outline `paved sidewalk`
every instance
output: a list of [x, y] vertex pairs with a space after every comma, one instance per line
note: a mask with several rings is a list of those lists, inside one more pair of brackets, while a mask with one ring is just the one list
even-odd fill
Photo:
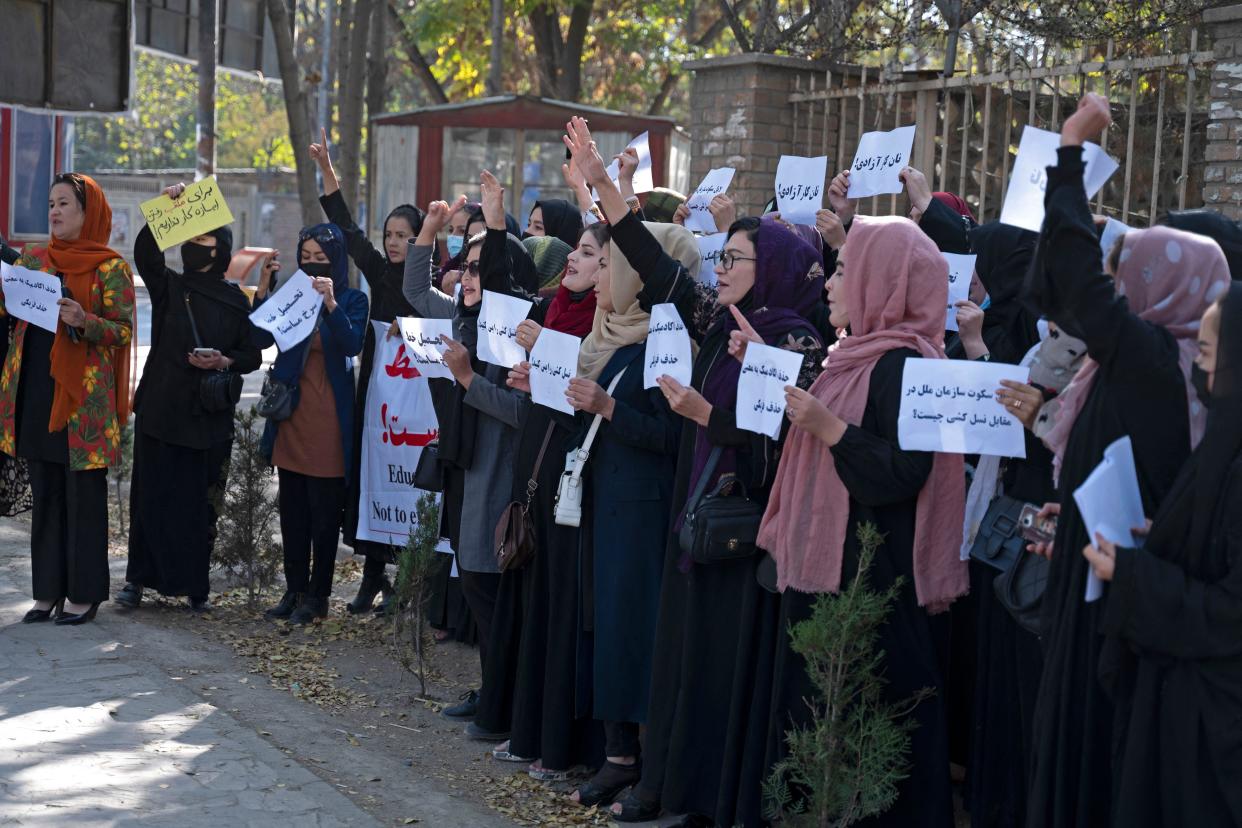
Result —
[[[143, 625], [104, 605], [95, 623], [73, 628], [18, 623], [29, 605], [28, 538], [20, 522], [0, 520], [0, 826], [212, 826], [374, 826], [406, 822], [400, 817], [378, 822], [342, 792], [348, 790], [360, 800], [396, 799], [402, 815], [426, 826], [499, 826], [511, 823], [436, 786], [433, 780], [413, 778], [400, 764], [360, 749], [345, 757], [330, 715], [246, 679], [246, 670], [193, 634]], [[321, 763], [318, 776], [294, 758]]]

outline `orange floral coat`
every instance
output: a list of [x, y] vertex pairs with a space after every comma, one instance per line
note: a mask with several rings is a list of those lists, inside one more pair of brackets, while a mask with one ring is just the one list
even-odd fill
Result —
[[[115, 391], [115, 362], [119, 349], [132, 341], [135, 300], [134, 283], [131, 269], [123, 259], [117, 258], [104, 263], [97, 270], [88, 301], [82, 303], [87, 317], [82, 337], [87, 344], [87, 360], [84, 378], [84, 396], [81, 406], [70, 416], [67, 427], [69, 467], [75, 471], [105, 468], [119, 463], [122, 424], [118, 422]], [[16, 455], [16, 412], [24, 339], [29, 323], [17, 319], [11, 330], [8, 354], [0, 371], [0, 452]], [[48, 261], [45, 248], [28, 248], [15, 264], [29, 269], [56, 272]], [[6, 313], [0, 290], [0, 314]], [[47, 428], [47, 422], [27, 426]]]

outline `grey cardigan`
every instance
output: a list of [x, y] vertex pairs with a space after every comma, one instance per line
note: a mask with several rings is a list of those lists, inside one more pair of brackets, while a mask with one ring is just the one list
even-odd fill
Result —
[[[528, 401], [526, 396], [507, 387], [505, 383], [508, 371], [502, 367], [488, 364], [482, 374], [476, 372], [463, 401], [480, 412], [474, 437], [473, 463], [465, 475], [459, 548], [455, 549], [459, 569], [467, 572], [498, 573], [494, 547], [494, 529], [511, 497], [514, 460], [519, 429]], [[411, 240], [405, 264], [403, 293], [415, 310], [425, 318], [447, 318], [452, 320], [454, 334], [473, 354], [477, 343], [476, 320], [457, 316], [455, 299], [432, 287], [431, 246], [418, 246]]]

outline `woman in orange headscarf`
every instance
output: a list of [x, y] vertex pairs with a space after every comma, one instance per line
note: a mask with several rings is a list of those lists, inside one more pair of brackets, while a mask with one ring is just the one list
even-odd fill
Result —
[[[107, 560], [107, 468], [120, 460], [121, 431], [129, 416], [131, 400], [131, 365], [134, 322], [134, 286], [130, 266], [107, 245], [111, 232], [111, 210], [99, 185], [81, 174], [62, 174], [55, 179], [49, 197], [50, 240], [46, 247], [28, 248], [16, 265], [59, 275], [63, 288], [55, 334], [19, 319], [12, 327], [10, 347], [0, 375], [0, 451], [28, 460], [34, 499], [31, 545], [34, 606], [23, 619], [26, 623], [50, 620], [57, 605], [56, 624], [79, 624], [93, 619], [99, 603], [107, 598], [109, 576]], [[0, 295], [0, 313], [7, 311]]]

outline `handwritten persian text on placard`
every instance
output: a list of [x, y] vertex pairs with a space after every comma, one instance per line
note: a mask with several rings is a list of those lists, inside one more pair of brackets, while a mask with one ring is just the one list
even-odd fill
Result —
[[178, 199], [174, 200], [164, 194], [140, 204], [140, 209], [161, 251], [177, 245], [231, 223], [234, 219], [220, 191], [214, 176], [210, 176], [188, 186]]

